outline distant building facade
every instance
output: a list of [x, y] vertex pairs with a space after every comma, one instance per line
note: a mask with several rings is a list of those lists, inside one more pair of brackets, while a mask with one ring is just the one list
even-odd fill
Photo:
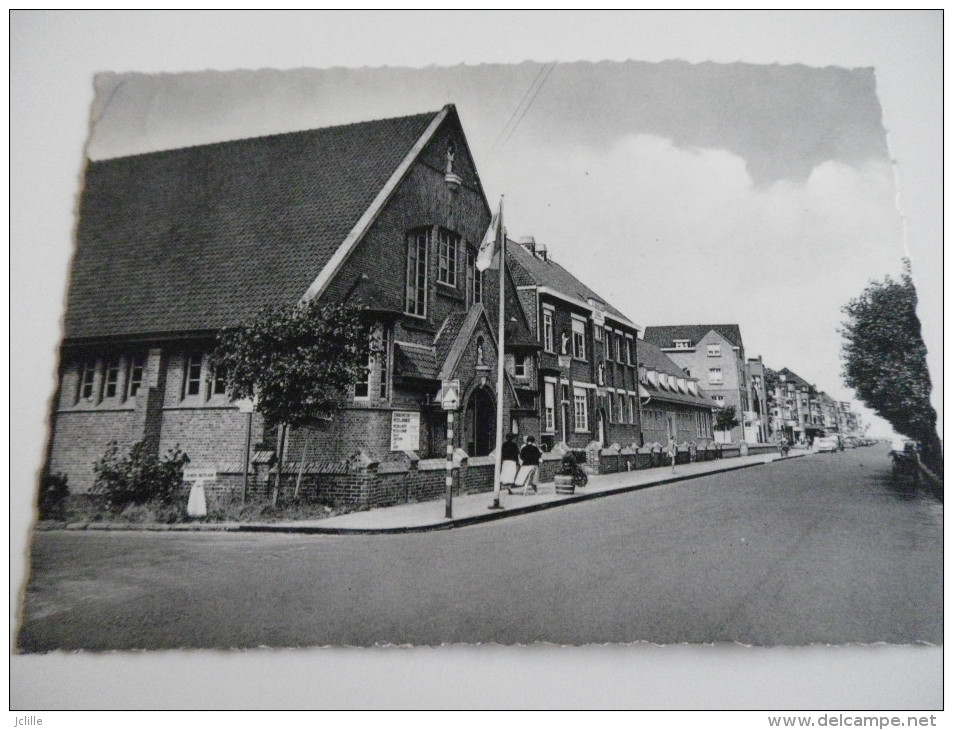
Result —
[[657, 347], [691, 377], [695, 379], [720, 409], [734, 406], [739, 425], [729, 431], [715, 431], [716, 440], [723, 442], [740, 441], [745, 438], [744, 422], [754, 423], [755, 413], [751, 411], [744, 348], [739, 326], [735, 324], [718, 325], [675, 325], [646, 327], [644, 339]]

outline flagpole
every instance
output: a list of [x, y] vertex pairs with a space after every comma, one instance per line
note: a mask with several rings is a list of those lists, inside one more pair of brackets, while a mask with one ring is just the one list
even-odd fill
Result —
[[503, 196], [501, 196], [499, 211], [499, 222], [498, 229], [501, 240], [499, 248], [500, 256], [499, 278], [498, 327], [498, 341], [497, 394], [496, 435], [494, 485], [494, 499], [490, 509], [503, 509], [500, 502], [503, 431], [504, 378], [505, 356], [504, 352], [505, 302], [505, 290], [504, 286], [505, 276], [506, 233], [503, 224]]

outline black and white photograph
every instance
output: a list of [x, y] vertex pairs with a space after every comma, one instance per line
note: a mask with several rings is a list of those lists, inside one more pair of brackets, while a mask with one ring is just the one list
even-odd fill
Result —
[[[849, 708], [924, 713], [942, 709], [943, 581], [942, 313], [942, 11], [723, 11], [12, 12], [11, 19], [11, 413], [11, 495], [11, 709], [450, 709], [817, 710]], [[56, 88], [38, 88], [57, 40], [85, 30], [88, 59], [57, 83], [72, 83], [68, 138], [42, 143]], [[162, 698], [85, 690], [77, 675], [90, 663], [100, 672], [168, 678]], [[279, 656], [294, 679], [275, 694], [245, 695], [225, 678]], [[219, 676], [231, 695], [176, 695], [197, 671]], [[454, 667], [451, 694], [401, 689], [439, 676]], [[78, 684], [46, 690], [26, 680], [50, 671]], [[345, 681], [360, 673], [385, 676], [374, 691]], [[184, 26], [183, 57], [158, 47]], [[222, 49], [190, 47], [220, 25]], [[328, 45], [307, 53], [306, 28]], [[669, 684], [681, 672], [694, 692]]]

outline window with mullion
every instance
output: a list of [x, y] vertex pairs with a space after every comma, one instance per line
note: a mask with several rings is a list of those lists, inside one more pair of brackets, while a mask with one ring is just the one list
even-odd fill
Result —
[[457, 283], [457, 259], [459, 240], [459, 236], [448, 231], [441, 229], [438, 234], [438, 264], [437, 281], [454, 287]]
[[468, 306], [482, 302], [483, 284], [483, 273], [476, 268], [476, 252], [472, 247], [467, 247], [466, 252], [466, 300]]
[[111, 357], [105, 361], [101, 399], [115, 398], [118, 393], [118, 386], [120, 366], [119, 357]]
[[126, 389], [126, 397], [131, 398], [137, 395], [142, 386], [143, 382], [145, 367], [145, 358], [140, 355], [134, 355], [129, 359]]
[[184, 377], [183, 388], [183, 397], [196, 396], [201, 395], [202, 369], [202, 354], [199, 352], [192, 352], [187, 355]]
[[427, 289], [427, 256], [429, 237], [429, 231], [422, 230], [411, 234], [408, 238], [407, 253], [405, 312], [409, 314], [421, 317], [426, 317]]
[[548, 352], [555, 352], [554, 335], [553, 312], [547, 309], [543, 309], [543, 327], [544, 349]]
[[84, 400], [93, 400], [96, 365], [94, 361], [88, 361], [83, 363], [81, 371], [78, 391], [77, 396], [77, 401]]
[[555, 384], [548, 382], [544, 384], [544, 405], [545, 409], [544, 428], [546, 432], [555, 432]]
[[582, 360], [586, 360], [585, 339], [585, 321], [573, 318], [572, 323], [572, 335], [573, 357]]
[[588, 421], [588, 396], [586, 390], [582, 388], [574, 388], [574, 424], [576, 432], [588, 432], [589, 428]]

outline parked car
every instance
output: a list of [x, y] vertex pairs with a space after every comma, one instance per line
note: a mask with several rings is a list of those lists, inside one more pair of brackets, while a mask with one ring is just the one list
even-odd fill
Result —
[[826, 452], [833, 453], [838, 450], [838, 443], [835, 437], [821, 437], [815, 440], [815, 451], [818, 453]]

